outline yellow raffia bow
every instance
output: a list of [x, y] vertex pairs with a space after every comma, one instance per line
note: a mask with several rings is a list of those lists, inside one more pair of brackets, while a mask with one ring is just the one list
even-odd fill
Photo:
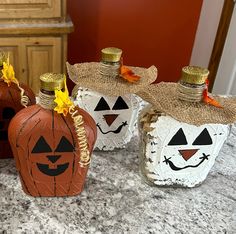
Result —
[[10, 83], [15, 83], [21, 92], [21, 103], [24, 107], [28, 107], [27, 106], [29, 102], [29, 98], [28, 97], [24, 95], [24, 89], [20, 87], [19, 81], [16, 79], [14, 69], [12, 65], [10, 64], [9, 60], [9, 56], [8, 54], [7, 62], [3, 62], [3, 69], [1, 70], [2, 74], [2, 77], [1, 77], [6, 84], [7, 82], [8, 87], [12, 84]]
[[63, 114], [65, 116], [67, 115], [70, 109], [74, 107], [74, 105], [72, 101], [70, 100], [69, 95], [68, 89], [66, 83], [66, 78], [65, 76], [64, 83], [64, 91], [59, 90], [55, 90], [55, 97], [56, 97], [54, 101], [57, 105], [54, 109], [58, 114]]

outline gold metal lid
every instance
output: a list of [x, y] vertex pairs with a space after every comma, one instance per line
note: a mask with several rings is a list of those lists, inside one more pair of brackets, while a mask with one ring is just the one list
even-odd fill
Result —
[[102, 61], [107, 62], [119, 62], [121, 58], [122, 52], [122, 50], [118, 48], [112, 47], [107, 47], [109, 48], [105, 48], [101, 50], [101, 57]]
[[5, 52], [1, 51], [0, 52], [0, 66], [3, 66], [3, 62], [7, 62], [7, 56]]
[[64, 84], [65, 76], [64, 74], [52, 73], [46, 73], [40, 76], [40, 81], [41, 89], [48, 91], [55, 91], [53, 90], [58, 89], [60, 90], [64, 88]]
[[208, 69], [196, 66], [185, 66], [187, 67], [183, 67], [182, 70], [181, 80], [185, 82], [190, 84], [194, 84], [201, 85], [205, 83], [207, 78], [209, 74], [209, 70]]

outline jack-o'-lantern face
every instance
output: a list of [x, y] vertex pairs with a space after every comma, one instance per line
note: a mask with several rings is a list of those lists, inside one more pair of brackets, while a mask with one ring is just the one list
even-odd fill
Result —
[[[20, 101], [20, 91], [16, 84], [11, 84], [8, 88], [8, 85], [2, 80], [0, 80], [0, 158], [6, 158], [13, 157], [10, 145], [8, 141], [8, 127], [11, 120], [15, 115], [17, 112], [24, 108], [22, 105]], [[21, 85], [22, 88], [24, 88], [26, 97], [29, 97], [29, 105], [34, 104], [35, 102], [35, 98], [33, 93], [27, 86]]]
[[[72, 153], [71, 158], [73, 158], [74, 147], [73, 146], [66, 137], [62, 136], [60, 141], [55, 150], [52, 149], [43, 136], [41, 136], [35, 145], [31, 152], [32, 156], [36, 158], [35, 161], [39, 158], [43, 158], [37, 161], [39, 162], [36, 162], [37, 167], [42, 174], [49, 176], [58, 176], [65, 172], [68, 168], [70, 163], [70, 161], [59, 164], [60, 160], [63, 156], [63, 153]], [[45, 165], [45, 160], [49, 161]]]
[[134, 95], [128, 95], [115, 97], [111, 96], [105, 96], [96, 92], [91, 91], [87, 89], [80, 88], [78, 92], [77, 101], [78, 105], [90, 113], [94, 119], [97, 125], [98, 133], [98, 138], [96, 143], [96, 147], [100, 149], [107, 150], [111, 150], [115, 148], [120, 148], [124, 147], [126, 143], [130, 141], [134, 130], [138, 112], [139, 108], [139, 104], [138, 101]]
[[63, 183], [68, 183], [70, 180], [74, 170], [75, 165], [75, 147], [70, 135], [61, 135], [57, 132], [54, 132], [55, 135], [50, 134], [45, 134], [41, 133], [32, 135], [29, 141], [29, 159], [31, 163], [32, 173], [34, 178], [39, 178], [37, 179], [41, 181], [50, 182], [55, 181]]
[[[7, 158], [12, 157], [12, 153], [10, 145], [8, 141], [8, 127], [11, 120], [19, 110], [19, 105], [15, 105], [11, 102], [4, 100], [0, 100], [0, 159], [3, 158]], [[0, 93], [0, 97], [1, 99], [1, 95]]]
[[159, 120], [151, 125], [154, 129], [151, 134], [153, 137], [147, 145], [146, 154], [148, 161], [146, 165], [150, 172], [149, 176], [155, 180], [157, 184], [164, 185], [178, 184], [183, 186], [192, 187], [202, 182], [206, 177], [214, 163], [217, 156], [228, 134], [228, 126], [217, 124], [210, 124], [199, 126], [199, 127], [179, 122], [169, 117], [163, 116], [158, 119]]

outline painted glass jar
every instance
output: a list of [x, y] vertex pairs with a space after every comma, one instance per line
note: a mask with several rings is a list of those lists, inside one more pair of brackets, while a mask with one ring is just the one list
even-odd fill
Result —
[[[77, 195], [82, 191], [85, 181], [93, 148], [96, 138], [96, 124], [90, 115], [82, 109], [76, 108], [76, 116], [80, 123], [76, 122], [72, 114], [65, 115], [59, 114], [54, 110], [56, 105], [55, 100], [55, 90], [64, 90], [64, 75], [48, 73], [40, 77], [41, 86], [39, 94], [39, 103], [20, 111], [12, 120], [9, 127], [9, 139], [14, 155], [18, 172], [20, 176], [23, 189], [27, 194], [34, 196], [66, 196]], [[88, 157], [86, 161], [82, 161], [84, 156]], [[87, 155], [84, 154], [84, 148], [85, 146]]]
[[[141, 99], [133, 94], [129, 94], [117, 96], [106, 95], [88, 88], [80, 87], [76, 85], [72, 93], [78, 106], [89, 112], [95, 120], [98, 132], [98, 138], [95, 147], [100, 150], [112, 150], [116, 148], [124, 148], [131, 139], [137, 129], [137, 119], [140, 108]], [[118, 79], [120, 72], [122, 50], [115, 48], [106, 48], [101, 51], [102, 59], [100, 65], [100, 72], [104, 79]], [[102, 84], [106, 86], [106, 83]]]
[[[229, 124], [236, 121], [235, 112], [235, 100], [223, 97], [218, 99], [222, 105], [222, 109], [202, 102], [200, 97], [197, 103], [196, 97], [192, 99], [196, 92], [193, 89], [190, 94], [180, 89], [179, 84], [173, 83], [162, 82], [152, 86], [144, 92], [139, 93], [141, 96], [152, 104], [142, 110], [139, 117], [139, 129], [141, 138], [140, 157], [140, 167], [142, 176], [149, 185], [168, 186], [193, 187], [202, 183], [206, 178], [213, 165], [218, 154], [229, 133]], [[207, 77], [204, 69], [193, 67], [182, 69], [184, 79], [189, 78], [190, 84], [188, 87], [198, 87], [191, 78], [198, 80], [202, 79], [204, 84]], [[191, 100], [185, 101], [189, 94]]]
[[23, 84], [17, 84], [12, 82], [8, 84], [4, 81], [2, 72], [3, 66], [4, 61], [8, 67], [9, 65], [5, 54], [0, 53], [0, 159], [7, 158], [12, 158], [13, 156], [10, 145], [8, 141], [8, 128], [10, 121], [15, 114], [22, 109], [28, 106], [35, 104], [35, 96], [32, 90], [27, 86]]

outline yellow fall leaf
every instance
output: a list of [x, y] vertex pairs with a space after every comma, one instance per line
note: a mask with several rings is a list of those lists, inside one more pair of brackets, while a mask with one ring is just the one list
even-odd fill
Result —
[[7, 83], [9, 87], [12, 82], [17, 84], [19, 83], [15, 76], [15, 74], [13, 66], [9, 63], [9, 59], [8, 58], [7, 62], [3, 62], [2, 77], [3, 81]]
[[72, 106], [74, 106], [73, 102], [70, 100], [69, 95], [69, 94], [66, 83], [66, 78], [64, 81], [65, 86], [65, 90], [63, 91], [59, 90], [55, 90], [55, 97], [56, 97], [54, 101], [57, 105], [54, 109], [57, 113], [62, 114], [65, 116], [68, 114], [69, 110]]

